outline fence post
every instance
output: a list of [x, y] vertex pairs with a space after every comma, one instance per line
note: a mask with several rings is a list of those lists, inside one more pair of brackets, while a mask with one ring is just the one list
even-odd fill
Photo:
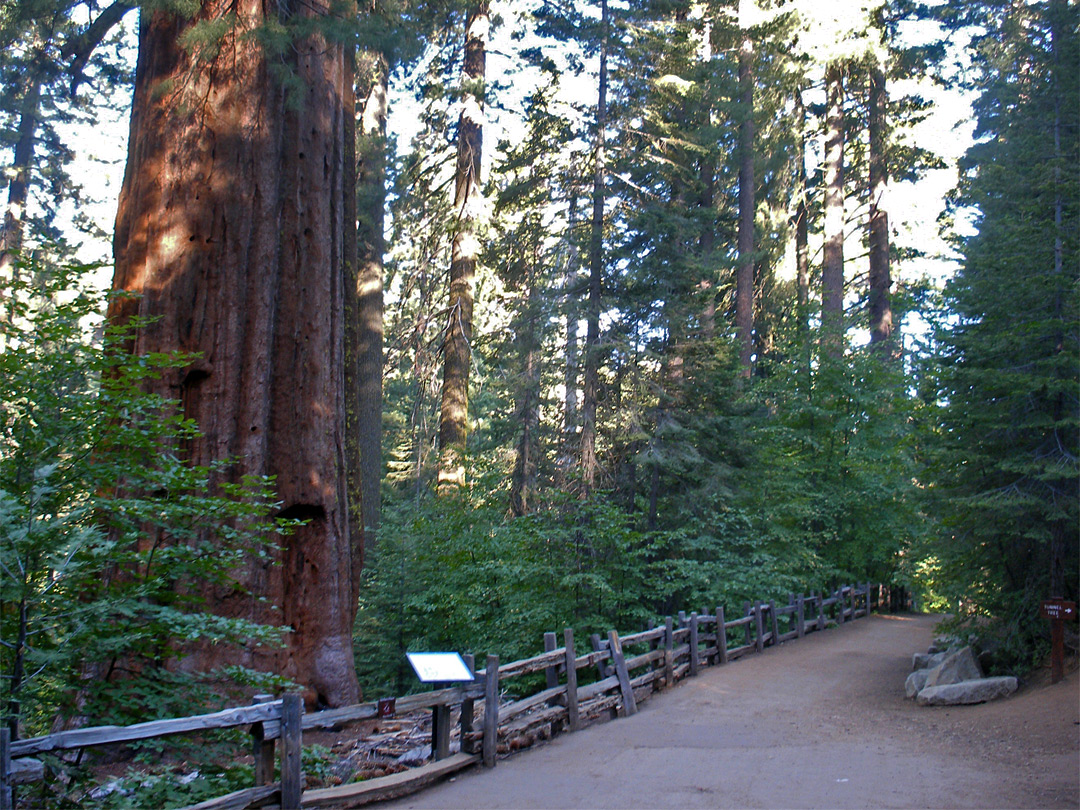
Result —
[[[253, 724], [251, 731], [253, 745], [252, 749], [254, 761], [254, 783], [256, 787], [262, 786], [273, 782], [274, 770], [275, 744], [274, 739], [265, 740], [265, 722]], [[253, 696], [252, 703], [256, 705], [272, 702], [274, 698], [269, 694], [258, 694]]]
[[[438, 703], [432, 707], [431, 761], [439, 761], [449, 756], [450, 748], [450, 725], [451, 711], [449, 706], [444, 703]], [[436, 688], [445, 688], [446, 684], [435, 684]]]
[[837, 625], [843, 625], [845, 618], [845, 609], [844, 600], [843, 587], [841, 584], [835, 592], [836, 606], [838, 607], [837, 616]]
[[824, 601], [823, 592], [816, 595], [817, 629], [822, 632], [825, 628], [826, 624], [824, 609]]
[[674, 626], [673, 619], [670, 615], [665, 618], [665, 638], [664, 647], [665, 651], [664, 664], [664, 671], [665, 687], [669, 688], [674, 685], [673, 641]]
[[[753, 641], [752, 634], [752, 629], [750, 623], [745, 624], [745, 643], [747, 646], [751, 645]], [[748, 617], [753, 615], [753, 607], [751, 602], [745, 601], [743, 607], [743, 615]]]
[[728, 663], [728, 656], [726, 630], [724, 610], [723, 606], [716, 606], [718, 662], [723, 665]]
[[300, 694], [283, 694], [282, 703], [281, 736], [282, 743], [281, 758], [281, 810], [299, 810], [301, 805], [302, 784], [301, 759], [302, 721], [303, 705]]
[[796, 603], [796, 623], [797, 637], [802, 639], [805, 635], [805, 601], [804, 597], [801, 593], [797, 598]]
[[755, 620], [755, 625], [756, 637], [755, 642], [756, 652], [762, 653], [764, 645], [764, 640], [763, 615], [762, 617], [763, 607], [761, 601], [756, 601], [753, 608]]
[[770, 622], [772, 634], [772, 645], [775, 646], [779, 643], [779, 632], [778, 619], [775, 602], [774, 600], [769, 600], [768, 607], [770, 614]]
[[572, 628], [565, 628], [564, 633], [564, 639], [566, 670], [566, 679], [568, 722], [570, 732], [577, 731], [580, 727], [579, 709], [577, 691], [577, 673], [573, 631]]
[[850, 593], [851, 615], [851, 620], [854, 621], [857, 613], [857, 582], [851, 585]]
[[623, 712], [625, 716], [630, 716], [637, 712], [636, 701], [630, 681], [625, 661], [617, 631], [611, 629], [608, 634], [608, 642], [611, 652], [623, 699]]
[[695, 677], [698, 673], [700, 663], [699, 658], [699, 637], [698, 612], [692, 612], [690, 616], [689, 625], [690, 632], [689, 636], [690, 658], [690, 675]]
[[[475, 754], [475, 742], [468, 738], [473, 729], [475, 711], [473, 698], [463, 698], [461, 706], [460, 719], [460, 752], [467, 754]], [[470, 673], [475, 676], [475, 657], [471, 654], [464, 654], [462, 657], [466, 664]]]
[[[550, 689], [558, 686], [558, 669], [557, 665], [552, 665], [545, 668], [545, 674], [546, 688]], [[555, 632], [544, 632], [544, 649], [545, 653], [554, 651], [557, 647], [556, 636]]]
[[[648, 642], [649, 646], [649, 652], [652, 653], [656, 651], [659, 647], [659, 641], [654, 638]], [[649, 618], [646, 623], [646, 631], [653, 631], [656, 627], [655, 619]], [[654, 661], [651, 668], [655, 670], [662, 668], [662, 664]], [[654, 689], [658, 689], [657, 688], [654, 683]]]
[[494, 767], [496, 763], [499, 704], [499, 656], [489, 654], [486, 659], [485, 678], [485, 705], [483, 747], [483, 763], [485, 767]]
[[11, 743], [11, 730], [6, 726], [0, 729], [0, 810], [12, 810], [14, 805], [14, 796], [10, 781], [11, 767], [10, 747]]
[[[601, 659], [596, 662], [598, 674], [598, 680], [603, 680], [611, 674], [610, 666]], [[591, 645], [595, 653], [603, 650], [603, 644], [599, 635], [594, 633], [590, 637]]]

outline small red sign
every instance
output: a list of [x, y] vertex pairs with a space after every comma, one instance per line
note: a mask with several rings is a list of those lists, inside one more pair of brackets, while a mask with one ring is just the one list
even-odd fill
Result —
[[378, 700], [377, 708], [378, 710], [378, 716], [383, 719], [395, 718], [396, 704], [396, 698], [383, 698]]
[[1050, 599], [1042, 602], [1041, 607], [1041, 616], [1046, 619], [1073, 620], [1077, 619], [1077, 603], [1059, 599]]

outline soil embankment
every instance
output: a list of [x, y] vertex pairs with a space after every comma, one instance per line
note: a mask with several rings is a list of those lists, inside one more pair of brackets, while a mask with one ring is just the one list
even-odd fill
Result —
[[903, 686], [914, 652], [924, 651], [933, 637], [934, 616], [874, 616], [711, 669], [644, 704], [636, 716], [596, 725], [500, 762], [493, 771], [477, 769], [410, 797], [380, 806], [390, 808], [824, 808], [1080, 808], [1080, 678], [1075, 671], [1057, 686], [1028, 685], [1009, 699], [979, 706], [926, 708], [904, 698]]

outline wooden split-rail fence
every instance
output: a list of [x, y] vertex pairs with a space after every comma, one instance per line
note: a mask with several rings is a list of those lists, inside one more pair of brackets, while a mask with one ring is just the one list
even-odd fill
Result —
[[[841, 587], [830, 594], [792, 595], [786, 605], [760, 601], [746, 602], [739, 618], [728, 618], [722, 606], [711, 612], [681, 613], [643, 631], [621, 636], [616, 630], [590, 636], [588, 652], [579, 653], [572, 629], [563, 631], [561, 647], [555, 633], [545, 633], [543, 654], [501, 665], [497, 655], [489, 655], [473, 682], [394, 699], [395, 717], [428, 710], [432, 712], [432, 758], [428, 764], [392, 775], [325, 789], [303, 790], [301, 747], [303, 731], [335, 728], [345, 724], [379, 718], [386, 701], [359, 704], [305, 714], [300, 695], [256, 696], [252, 705], [197, 716], [153, 721], [134, 725], [82, 728], [34, 738], [11, 741], [9, 728], [0, 729], [0, 810], [13, 810], [13, 786], [43, 779], [45, 766], [34, 755], [126, 743], [181, 734], [236, 727], [249, 727], [255, 764], [255, 786], [194, 805], [186, 810], [241, 810], [248, 807], [311, 808], [347, 808], [406, 794], [459, 769], [478, 763], [493, 768], [498, 754], [511, 750], [513, 741], [531, 740], [532, 731], [575, 731], [602, 717], [633, 715], [644, 699], [709, 665], [721, 665], [753, 652], [867, 615], [877, 606], [888, 604], [887, 588], [868, 584]], [[501, 698], [508, 679], [544, 672], [546, 687], [533, 695], [504, 704]], [[579, 686], [579, 671], [595, 669], [595, 681]], [[451, 753], [451, 736], [459, 740], [457, 753]], [[280, 779], [275, 780], [275, 760], [279, 760]], [[451, 723], [455, 711], [458, 718], [456, 730]]]

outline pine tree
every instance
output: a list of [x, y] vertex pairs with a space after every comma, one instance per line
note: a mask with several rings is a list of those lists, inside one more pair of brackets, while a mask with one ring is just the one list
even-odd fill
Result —
[[7, 196], [0, 233], [0, 284], [11, 280], [28, 235], [37, 247], [46, 241], [54, 253], [61, 249], [62, 236], [52, 224], [61, 202], [82, 199], [82, 190], [74, 187], [66, 171], [73, 156], [72, 145], [64, 143], [58, 126], [76, 121], [92, 127], [100, 109], [109, 106], [114, 90], [130, 77], [116, 50], [118, 23], [135, 5], [119, 0], [102, 9], [90, 3], [91, 22], [83, 24], [78, 4], [64, 0], [36, 0], [32, 2], [7, 4], [0, 14], [0, 152], [11, 151], [11, 164], [6, 168]]
[[951, 318], [942, 327], [939, 401], [943, 402], [933, 503], [943, 517], [943, 534], [933, 549], [945, 571], [941, 587], [961, 617], [994, 617], [1012, 664], [1025, 664], [1047, 632], [1037, 613], [1039, 599], [1054, 595], [1076, 599], [1078, 560], [1077, 460], [1080, 456], [1080, 400], [1078, 396], [1080, 313], [1077, 235], [1080, 231], [1080, 119], [1078, 73], [1077, 6], [1062, 0], [1036, 4], [980, 3], [965, 9], [986, 31], [973, 40], [978, 89], [976, 143], [965, 157], [958, 201], [976, 209], [975, 234], [961, 241], [962, 267], [946, 289]]
[[491, 25], [487, 0], [481, 0], [470, 9], [465, 28], [465, 45], [462, 72], [462, 109], [458, 123], [454, 203], [453, 244], [448, 288], [449, 304], [443, 351], [443, 381], [439, 435], [439, 491], [450, 493], [461, 489], [465, 484], [466, 437], [468, 430], [469, 369], [471, 364], [476, 267], [480, 252], [479, 233], [482, 197], [481, 172], [485, 97], [486, 48]]

